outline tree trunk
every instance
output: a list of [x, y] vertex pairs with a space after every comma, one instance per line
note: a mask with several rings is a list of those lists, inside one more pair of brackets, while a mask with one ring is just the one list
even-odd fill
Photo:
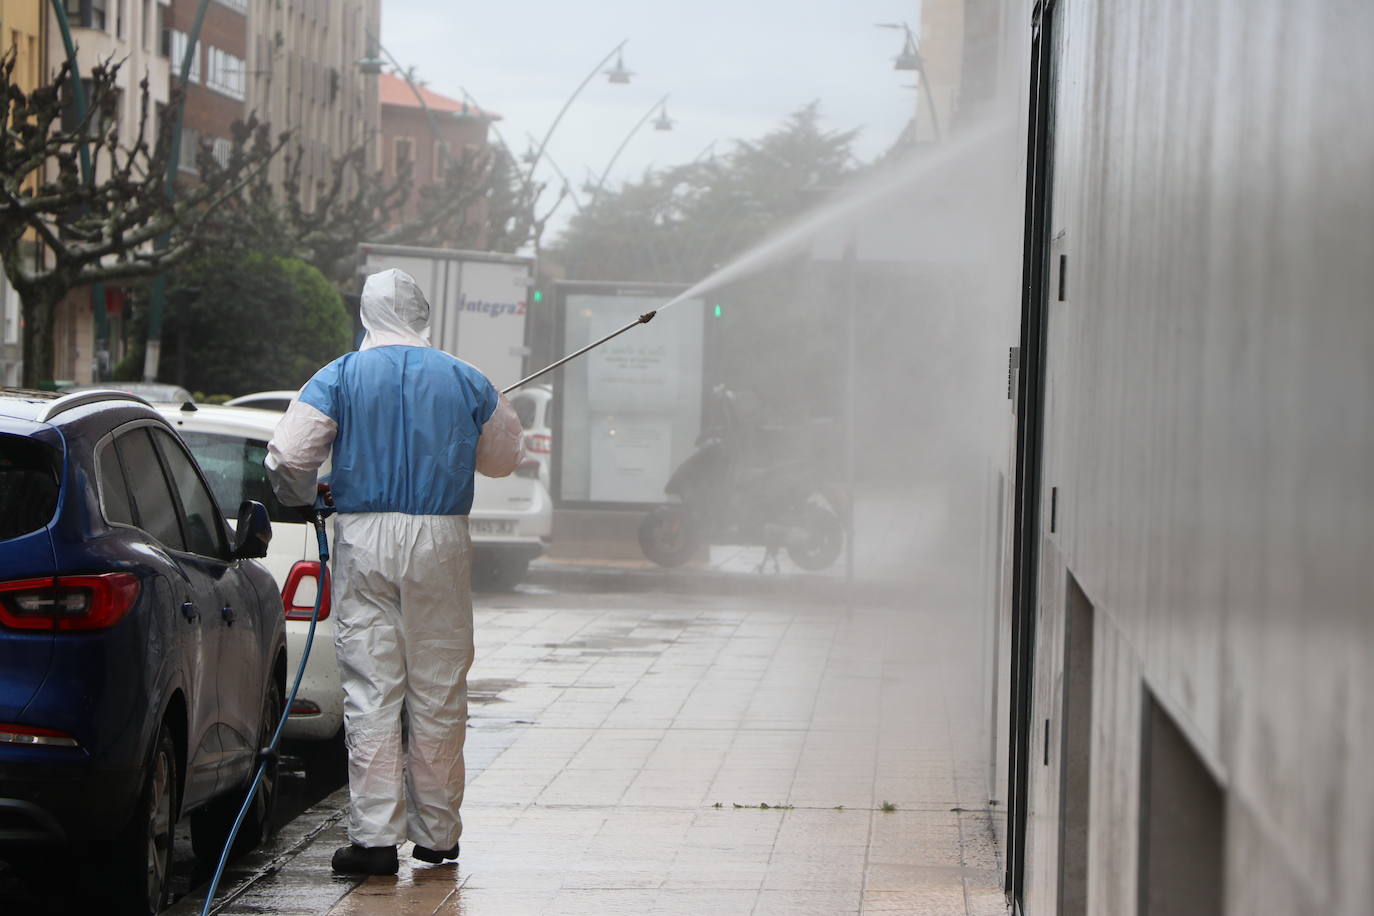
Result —
[[45, 285], [21, 295], [23, 320], [22, 341], [23, 364], [22, 381], [25, 388], [36, 389], [41, 382], [53, 380], [54, 366], [54, 345], [53, 336], [54, 316], [60, 295], [55, 296]]

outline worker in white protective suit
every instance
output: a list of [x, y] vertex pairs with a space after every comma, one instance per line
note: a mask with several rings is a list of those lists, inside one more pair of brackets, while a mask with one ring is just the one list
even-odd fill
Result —
[[305, 507], [316, 501], [318, 468], [332, 456], [329, 491], [336, 509], [333, 580], [337, 655], [344, 694], [350, 794], [349, 845], [334, 852], [333, 870], [351, 874], [396, 874], [398, 843], [414, 841], [413, 857], [433, 864], [458, 857], [465, 773], [463, 751], [468, 712], [466, 677], [474, 657], [468, 519], [474, 491], [474, 472], [501, 477], [513, 472], [522, 457], [520, 422], [510, 404], [478, 369], [429, 345], [430, 306], [414, 280], [401, 270], [388, 270], [368, 277], [361, 298], [361, 318], [367, 333], [358, 351], [346, 354], [318, 371], [288, 407], [269, 444], [266, 465], [274, 490], [285, 506]]

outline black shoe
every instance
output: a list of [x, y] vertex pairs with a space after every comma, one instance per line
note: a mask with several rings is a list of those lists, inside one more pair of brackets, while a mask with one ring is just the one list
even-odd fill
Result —
[[456, 841], [453, 846], [446, 850], [434, 850], [419, 844], [415, 845], [412, 853], [413, 857], [422, 861], [433, 864], [440, 864], [445, 860], [458, 859], [461, 845]]
[[395, 875], [399, 869], [396, 845], [377, 847], [366, 847], [354, 844], [337, 848], [332, 859], [332, 869], [337, 874], [388, 875]]

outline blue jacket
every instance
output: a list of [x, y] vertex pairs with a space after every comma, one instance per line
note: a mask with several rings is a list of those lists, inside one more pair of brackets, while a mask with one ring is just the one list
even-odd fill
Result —
[[499, 394], [481, 371], [442, 351], [425, 347], [392, 345], [348, 353], [319, 370], [301, 391], [300, 398], [338, 424], [332, 451], [331, 490], [339, 513], [397, 512], [415, 515], [468, 515], [473, 499], [476, 448], [481, 429], [497, 408]]

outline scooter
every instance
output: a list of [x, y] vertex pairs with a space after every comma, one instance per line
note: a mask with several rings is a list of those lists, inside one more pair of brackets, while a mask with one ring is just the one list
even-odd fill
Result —
[[777, 461], [763, 460], [746, 444], [733, 393], [719, 386], [715, 391], [716, 423], [703, 432], [696, 451], [675, 470], [664, 490], [677, 501], [661, 504], [648, 513], [639, 527], [639, 543], [645, 556], [659, 565], [670, 567], [686, 563], [704, 544], [719, 543], [763, 545], [766, 549], [760, 572], [771, 558], [776, 569], [781, 548], [798, 567], [814, 572], [830, 567], [839, 556], [845, 539], [844, 499], [834, 490], [816, 485], [818, 475], [810, 462], [802, 457]]

